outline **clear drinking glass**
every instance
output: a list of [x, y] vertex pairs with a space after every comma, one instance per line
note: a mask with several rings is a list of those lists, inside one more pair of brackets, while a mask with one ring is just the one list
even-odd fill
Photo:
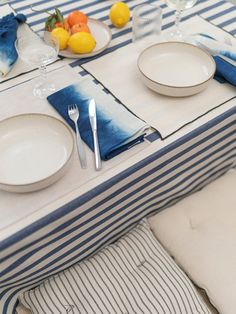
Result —
[[44, 98], [52, 92], [55, 91], [55, 85], [48, 82], [47, 77], [47, 70], [46, 66], [56, 60], [58, 54], [59, 46], [57, 39], [52, 37], [49, 32], [43, 32], [39, 34], [39, 37], [32, 38], [22, 37], [18, 38], [15, 45], [19, 56], [25, 63], [38, 67], [40, 75], [34, 87], [33, 92], [34, 95], [40, 98]]
[[151, 4], [142, 4], [135, 7], [133, 11], [132, 24], [132, 40], [136, 47], [138, 51], [140, 51], [157, 42], [160, 41], [161, 31], [162, 16], [162, 12], [161, 8], [155, 5]]
[[174, 40], [183, 41], [185, 36], [184, 32], [181, 30], [180, 25], [180, 21], [182, 16], [182, 12], [185, 10], [190, 8], [194, 6], [197, 1], [198, 0], [166, 0], [168, 7], [175, 10], [175, 25], [174, 29], [167, 33], [167, 38], [171, 40]]

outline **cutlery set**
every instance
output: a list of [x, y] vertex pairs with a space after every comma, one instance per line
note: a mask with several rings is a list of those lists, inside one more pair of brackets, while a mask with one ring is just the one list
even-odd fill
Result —
[[[99, 148], [99, 145], [97, 133], [97, 125], [96, 108], [96, 104], [94, 99], [91, 99], [90, 103], [89, 104], [89, 118], [93, 136], [94, 148], [94, 155], [95, 167], [96, 171], [97, 171], [101, 170], [102, 166]], [[76, 130], [76, 137], [77, 149], [82, 169], [86, 169], [87, 167], [87, 163], [85, 151], [83, 145], [78, 126], [79, 112], [78, 108], [76, 104], [72, 105], [68, 105], [68, 114], [71, 120], [74, 122]]]

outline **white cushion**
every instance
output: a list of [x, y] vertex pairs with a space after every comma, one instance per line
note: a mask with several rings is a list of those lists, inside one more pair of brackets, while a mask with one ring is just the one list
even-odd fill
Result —
[[158, 314], [181, 314], [210, 313], [210, 312], [198, 295], [195, 289], [190, 281], [169, 256], [152, 234], [146, 221], [142, 221], [138, 226], [133, 229], [115, 243], [106, 247], [95, 255], [86, 260], [47, 280], [38, 287], [20, 296], [20, 300], [24, 306], [31, 308], [33, 313], [64, 313], [69, 311], [73, 313], [130, 314]]
[[149, 220], [151, 228], [156, 236], [177, 262], [199, 287], [205, 289], [211, 301], [221, 314], [235, 314], [236, 310], [236, 170], [233, 169], [207, 186], [202, 190], [188, 197], [175, 205], [152, 217]]

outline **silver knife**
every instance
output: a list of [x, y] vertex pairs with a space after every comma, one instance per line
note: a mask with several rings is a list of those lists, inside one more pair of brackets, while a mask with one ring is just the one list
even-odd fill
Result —
[[100, 154], [99, 147], [97, 132], [97, 125], [96, 110], [96, 106], [94, 98], [93, 100], [92, 98], [89, 104], [89, 115], [90, 123], [93, 135], [94, 148], [95, 164], [95, 168], [97, 171], [101, 170], [102, 167]]

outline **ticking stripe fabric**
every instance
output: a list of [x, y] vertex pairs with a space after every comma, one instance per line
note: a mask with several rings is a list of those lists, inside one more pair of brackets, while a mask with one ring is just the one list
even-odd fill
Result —
[[144, 220], [133, 229], [116, 242], [106, 247], [88, 259], [48, 279], [35, 289], [24, 293], [19, 298], [22, 304], [34, 313], [51, 313], [58, 314], [70, 309], [70, 313], [77, 313], [86, 314], [90, 313], [103, 314], [180, 314], [211, 313], [199, 297], [193, 285], [184, 273], [173, 261], [153, 235], [145, 219]]
[[0, 311], [5, 314], [14, 313], [18, 294], [36, 286], [49, 276], [62, 271], [92, 254], [107, 244], [116, 240], [131, 228], [144, 217], [164, 209], [189, 194], [198, 190], [231, 168], [236, 164], [236, 143], [235, 139], [236, 129], [236, 106], [223, 114], [199, 128], [160, 150], [128, 169], [85, 194], [73, 199], [55, 211], [18, 232], [0, 243], [0, 267], [1, 271], [0, 278]]

